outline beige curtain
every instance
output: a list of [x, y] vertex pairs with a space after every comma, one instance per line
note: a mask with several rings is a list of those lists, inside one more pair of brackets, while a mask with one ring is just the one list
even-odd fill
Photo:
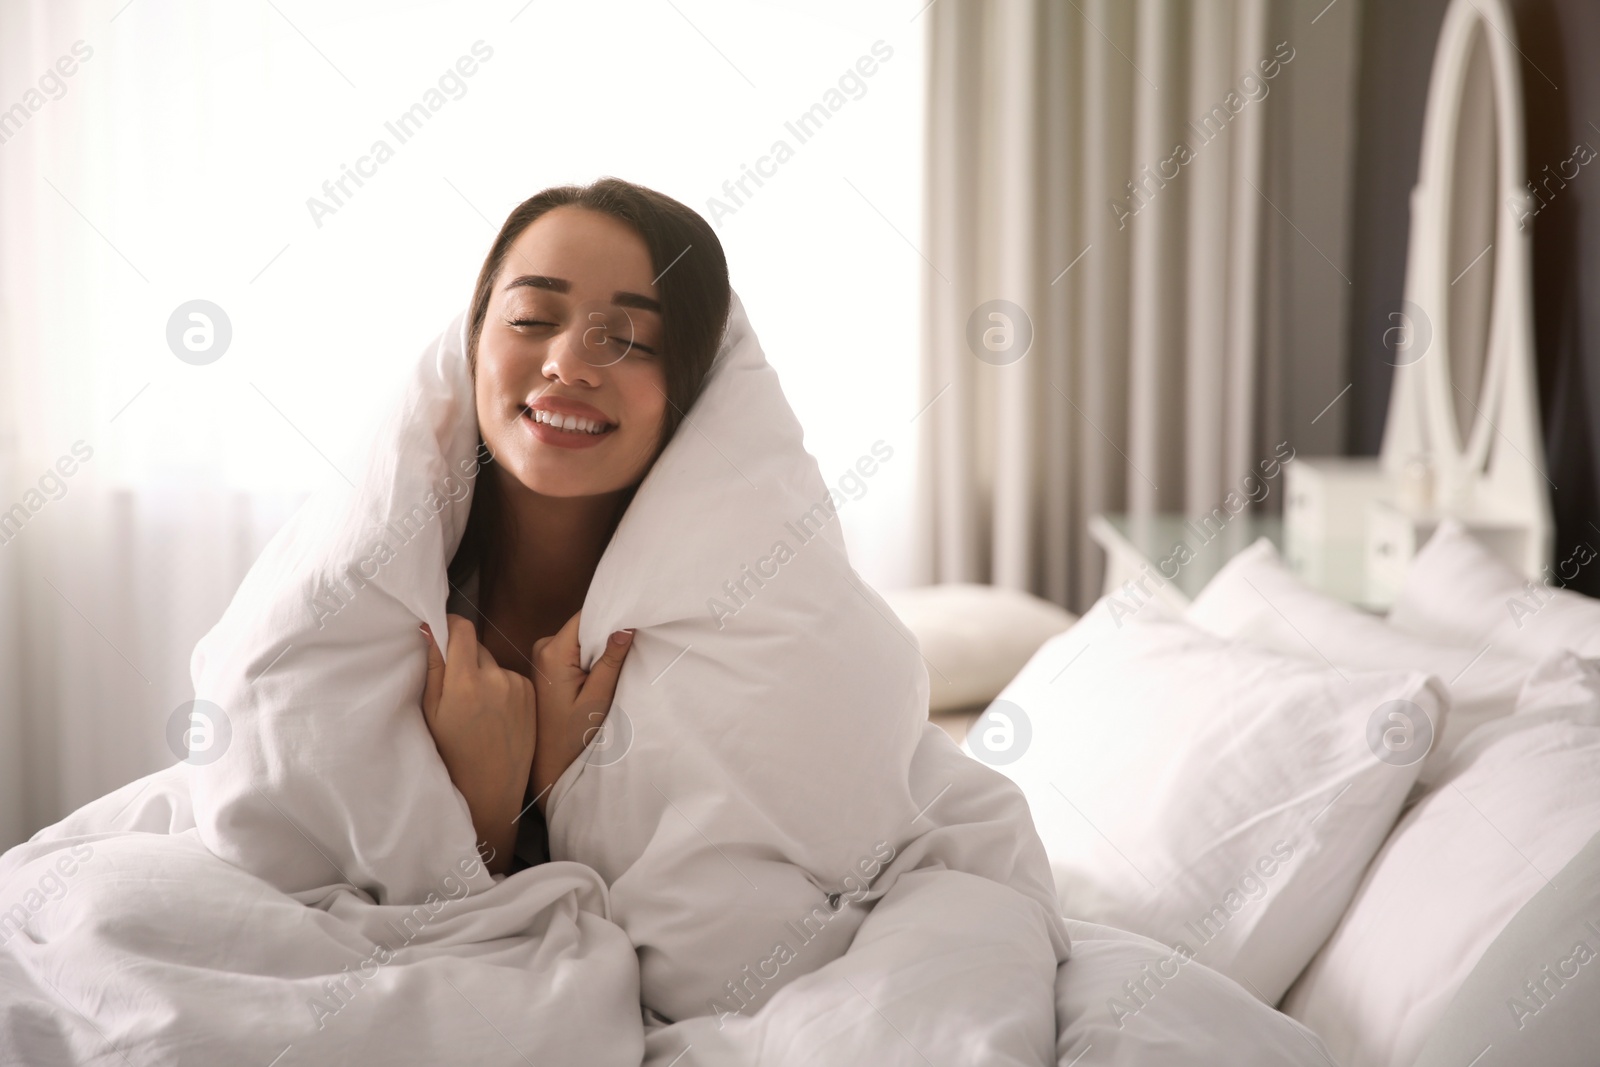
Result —
[[[1281, 306], [1268, 308], [1263, 293], [1295, 291], [1263, 277], [1263, 262], [1287, 220], [1278, 214], [1296, 168], [1269, 166], [1268, 148], [1300, 143], [1270, 109], [1290, 107], [1281, 89], [1294, 65], [1333, 71], [1332, 92], [1346, 89], [1349, 72], [1326, 60], [1328, 41], [1350, 41], [1349, 28], [1272, 24], [1267, 0], [948, 0], [930, 7], [924, 313], [918, 568], [926, 581], [977, 581], [1026, 590], [1081, 611], [1097, 594], [1102, 561], [1084, 526], [1094, 512], [1208, 512], [1272, 449], [1263, 434], [1282, 429], [1286, 386], [1289, 376], [1270, 364], [1284, 347]], [[1349, 280], [1317, 259], [1314, 287], [1341, 302]], [[1342, 256], [1342, 237], [1321, 236], [1314, 248], [1284, 244], [1284, 255], [1298, 264], [1330, 247]], [[1322, 50], [1314, 65], [1300, 58], [1308, 40]]]

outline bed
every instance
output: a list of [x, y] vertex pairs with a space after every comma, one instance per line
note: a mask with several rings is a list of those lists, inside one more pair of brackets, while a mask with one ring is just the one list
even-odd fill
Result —
[[[1600, 835], [1600, 603], [1544, 579], [1531, 582], [1459, 523], [1446, 520], [1411, 562], [1391, 612], [1378, 616], [1321, 593], [1297, 577], [1265, 537], [1230, 559], [1185, 611], [1156, 600], [1118, 605], [1114, 591], [1045, 641], [965, 730], [964, 749], [1020, 784], [1048, 855], [1065, 915], [1144, 935], [1170, 949], [1164, 979], [1180, 972], [1176, 960], [1204, 963], [1315, 1033], [1338, 1065], [1594, 1063], [1600, 1039], [1586, 964], [1600, 944], [1600, 885], [1593, 876]], [[1114, 996], [1101, 1010], [1133, 1024], [1160, 984]], [[925, 592], [910, 606], [913, 617], [943, 639]], [[940, 709], [965, 725], [971, 712]]]

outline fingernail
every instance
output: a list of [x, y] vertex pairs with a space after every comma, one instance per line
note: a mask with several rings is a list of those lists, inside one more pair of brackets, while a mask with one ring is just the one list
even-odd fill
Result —
[[615, 632], [611, 635], [610, 639], [613, 644], [620, 646], [627, 645], [633, 638], [634, 634], [634, 630], [630, 629], [626, 629]]

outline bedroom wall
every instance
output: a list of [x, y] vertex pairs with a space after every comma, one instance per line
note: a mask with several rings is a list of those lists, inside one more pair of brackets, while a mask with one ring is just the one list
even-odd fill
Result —
[[[1353, 384], [1347, 416], [1349, 453], [1374, 455], [1380, 445], [1392, 371], [1381, 341], [1391, 311], [1399, 309], [1403, 291], [1411, 187], [1415, 183], [1428, 76], [1447, 0], [1362, 0], [1357, 138], [1351, 237], [1353, 288], [1348, 352]], [[1595, 159], [1556, 193], [1534, 220], [1535, 327], [1541, 399], [1559, 560], [1582, 541], [1600, 547], [1600, 315], [1600, 161]], [[1532, 176], [1569, 158], [1579, 143], [1600, 150], [1600, 67], [1592, 55], [1600, 36], [1600, 7], [1591, 0], [1510, 0], [1518, 28], [1527, 130], [1527, 172]], [[1599, 561], [1581, 570], [1570, 586], [1600, 596]]]

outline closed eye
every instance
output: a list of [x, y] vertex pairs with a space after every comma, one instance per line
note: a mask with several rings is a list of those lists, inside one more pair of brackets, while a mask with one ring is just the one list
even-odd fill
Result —
[[[521, 319], [517, 319], [508, 321], [509, 325], [517, 327], [548, 326], [555, 326], [555, 323], [543, 320]], [[642, 351], [652, 356], [657, 355], [656, 349], [635, 341], [629, 345], [630, 350], [635, 349]], [[607, 341], [612, 340], [608, 336]]]

